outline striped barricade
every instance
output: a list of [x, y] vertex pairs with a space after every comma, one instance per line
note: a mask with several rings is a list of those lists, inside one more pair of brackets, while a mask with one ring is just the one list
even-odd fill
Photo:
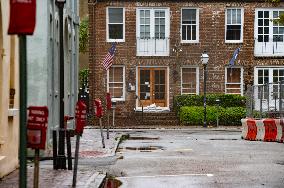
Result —
[[275, 119], [264, 119], [263, 121], [265, 129], [264, 141], [272, 141], [270, 142], [276, 141], [277, 133], [277, 125], [276, 127]]
[[241, 119], [242, 127], [242, 134], [241, 138], [244, 139], [246, 139], [248, 131], [247, 120], [249, 119]]
[[263, 119], [261, 120], [255, 120], [256, 122], [257, 131], [256, 140], [261, 141], [265, 140], [264, 139], [265, 133], [265, 129], [263, 121]]
[[257, 130], [256, 124], [256, 120], [252, 119], [248, 119], [247, 122], [248, 130], [247, 137], [244, 139], [254, 141], [256, 140]]

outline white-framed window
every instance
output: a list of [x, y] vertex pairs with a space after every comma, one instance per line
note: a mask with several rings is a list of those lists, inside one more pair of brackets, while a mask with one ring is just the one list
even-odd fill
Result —
[[[265, 87], [264, 87], [262, 93], [263, 91], [262, 97], [264, 99], [266, 98], [267, 99], [268, 94], [267, 92], [271, 93], [272, 95], [272, 93], [275, 95], [268, 96], [274, 98], [276, 95], [276, 98], [278, 98], [279, 90], [280, 90], [278, 82], [283, 81], [284, 79], [284, 66], [280, 67], [257, 67], [255, 71], [255, 85], [262, 85], [270, 83], [269, 84], [269, 88]], [[260, 92], [258, 92], [258, 99], [260, 99], [261, 97]]]
[[225, 70], [225, 93], [228, 94], [236, 94], [243, 95], [243, 67], [233, 66], [235, 67], [226, 67]]
[[199, 41], [199, 9], [195, 8], [182, 8], [181, 11], [181, 42], [184, 43], [198, 43]]
[[125, 9], [121, 7], [107, 7], [106, 27], [107, 27], [106, 31], [108, 32], [106, 34], [107, 38], [107, 42], [124, 42], [125, 40]]
[[137, 48], [137, 56], [169, 56], [169, 41], [170, 27], [169, 8], [136, 8], [136, 26]]
[[115, 65], [111, 66], [107, 72], [107, 91], [110, 92], [111, 96], [112, 96], [112, 100], [117, 101], [124, 101], [125, 99], [125, 66], [124, 66]]
[[199, 68], [197, 67], [182, 67], [181, 70], [181, 94], [199, 94]]
[[256, 9], [255, 14], [255, 31], [254, 29], [255, 37], [255, 45], [254, 52], [255, 56], [284, 56], [284, 25], [273, 22], [273, 20], [279, 18], [279, 14], [284, 14], [284, 9]]
[[228, 8], [226, 9], [225, 30], [226, 30], [225, 35], [225, 41], [228, 43], [239, 43], [243, 42], [243, 27], [244, 13], [244, 9], [242, 8]]

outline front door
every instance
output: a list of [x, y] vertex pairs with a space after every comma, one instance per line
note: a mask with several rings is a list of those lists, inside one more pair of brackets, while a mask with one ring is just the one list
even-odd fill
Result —
[[166, 68], [139, 68], [138, 71], [138, 95], [141, 102], [137, 104], [140, 108], [143, 104], [144, 107], [153, 104], [157, 105], [155, 106], [166, 107], [167, 105], [167, 89]]

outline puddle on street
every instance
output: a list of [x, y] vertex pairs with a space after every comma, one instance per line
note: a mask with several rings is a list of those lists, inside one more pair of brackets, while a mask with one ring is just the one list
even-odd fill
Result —
[[118, 148], [118, 152], [120, 152], [124, 150], [138, 151], [143, 152], [150, 152], [154, 150], [163, 150], [165, 149], [161, 146], [143, 146], [141, 147], [130, 147]]
[[239, 140], [237, 139], [232, 139], [218, 138], [213, 138], [208, 140]]
[[131, 136], [127, 139], [130, 140], [157, 140], [160, 138], [158, 137], [150, 137], [136, 136]]

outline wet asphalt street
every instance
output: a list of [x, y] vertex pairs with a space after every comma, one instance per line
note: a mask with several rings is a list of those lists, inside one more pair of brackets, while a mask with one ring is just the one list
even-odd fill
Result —
[[130, 135], [130, 138], [121, 143], [117, 152], [118, 159], [115, 164], [102, 167], [104, 171], [115, 177], [122, 182], [121, 188], [195, 188], [203, 187], [208, 188], [242, 188], [246, 187], [255, 188], [263, 187], [272, 188], [284, 188], [284, 144], [271, 142], [250, 141], [242, 140], [240, 129], [215, 130], [201, 129], [175, 130], [162, 130], [125, 130], [117, 131]]

